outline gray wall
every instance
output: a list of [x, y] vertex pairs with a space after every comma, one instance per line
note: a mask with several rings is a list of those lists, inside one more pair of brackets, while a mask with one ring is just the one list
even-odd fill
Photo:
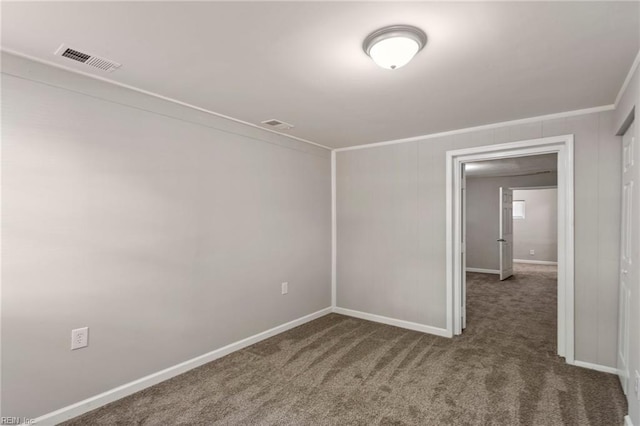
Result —
[[446, 324], [445, 152], [449, 150], [566, 134], [575, 134], [575, 353], [578, 360], [609, 366], [615, 366], [619, 242], [621, 145], [619, 137], [614, 136], [612, 111], [608, 111], [434, 138], [373, 148], [337, 152], [337, 305], [341, 307], [444, 328]]
[[[476, 268], [494, 270], [499, 270], [499, 244], [497, 240], [499, 236], [499, 187], [519, 187], [548, 186], [557, 184], [557, 173], [552, 173], [527, 176], [499, 177], [487, 177], [467, 178], [466, 204], [467, 208], [466, 222], [467, 254], [466, 260], [468, 268]], [[514, 254], [515, 250], [515, 231], [514, 233]], [[515, 227], [517, 221], [513, 221]]]
[[[330, 215], [330, 151], [188, 109], [121, 88], [3, 54], [2, 97], [2, 407], [4, 416], [39, 416], [316, 311], [330, 306]], [[90, 326], [90, 347], [70, 352], [70, 330]], [[289, 281], [289, 294], [282, 297], [279, 284]]]
[[[525, 204], [525, 219], [514, 219], [513, 223], [514, 237], [514, 259], [557, 262], [557, 189], [551, 187], [550, 189], [528, 190], [514, 190], [514, 200], [523, 200]], [[529, 254], [533, 248], [534, 255]]]
[[[632, 424], [640, 425], [640, 402], [636, 397], [633, 388], [633, 382], [634, 372], [640, 372], [640, 221], [636, 220], [632, 222], [631, 238], [632, 244], [632, 252], [634, 257], [632, 267], [629, 272], [630, 296], [630, 331], [629, 354], [629, 367], [631, 376], [627, 398]], [[640, 139], [640, 123], [638, 116], [640, 105], [640, 71], [637, 67], [615, 111], [614, 127], [616, 131], [620, 129], [635, 108], [635, 148], [634, 153], [635, 171], [633, 193], [632, 197], [634, 217], [638, 218], [640, 210], [640, 169], [640, 151], [638, 143]], [[622, 192], [619, 187], [617, 193]]]

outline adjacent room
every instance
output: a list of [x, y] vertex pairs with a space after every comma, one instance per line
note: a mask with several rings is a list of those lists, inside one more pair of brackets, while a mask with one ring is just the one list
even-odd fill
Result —
[[[513, 272], [513, 263], [524, 263], [548, 261], [557, 263], [557, 154], [545, 154], [479, 162], [465, 163], [466, 229], [466, 271], [494, 274], [499, 275], [501, 280], [507, 279]], [[503, 194], [509, 191], [510, 203], [504, 206]]]
[[462, 328], [466, 335], [500, 333], [511, 347], [517, 347], [517, 342], [529, 347], [531, 356], [544, 356], [557, 351], [558, 317], [564, 314], [558, 311], [558, 255], [557, 225], [558, 221], [558, 158], [557, 154], [544, 154], [467, 163], [464, 168], [466, 181], [464, 195], [466, 259], [463, 303], [466, 308]]
[[640, 154], [636, 107], [640, 102], [640, 2], [610, 1], [537, 2], [103, 1], [69, 1], [0, 2], [0, 191], [0, 425], [488, 425], [640, 425]]

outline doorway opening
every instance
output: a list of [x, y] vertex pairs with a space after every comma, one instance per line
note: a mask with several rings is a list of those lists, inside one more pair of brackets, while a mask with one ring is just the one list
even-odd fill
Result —
[[[573, 135], [553, 137], [451, 151], [447, 152], [447, 326], [453, 335], [461, 334], [466, 324], [466, 285], [467, 256], [470, 242], [466, 238], [465, 216], [468, 210], [465, 205], [467, 186], [465, 170], [468, 164], [498, 160], [514, 162], [516, 158], [533, 156], [554, 155], [557, 174], [557, 353], [566, 359], [567, 363], [574, 364], [574, 350], [573, 231]], [[511, 217], [513, 206], [511, 188], [518, 188], [517, 183], [503, 187], [503, 196], [508, 195], [500, 200], [507, 210], [502, 214]], [[497, 271], [509, 276], [509, 258], [506, 254], [504, 265]]]
[[557, 264], [557, 154], [548, 154], [465, 163], [464, 168], [465, 175], [463, 215], [465, 220], [463, 225], [466, 236], [466, 270], [472, 272], [498, 274], [503, 281], [514, 274], [513, 263]]
[[465, 336], [485, 341], [491, 335], [486, 330], [500, 330], [502, 338], [514, 351], [522, 345], [528, 346], [529, 350], [541, 353], [556, 352], [557, 333], [557, 153], [464, 163], [465, 177], [463, 211], [466, 248], [466, 272], [463, 276], [462, 297], [464, 305], [462, 327]]

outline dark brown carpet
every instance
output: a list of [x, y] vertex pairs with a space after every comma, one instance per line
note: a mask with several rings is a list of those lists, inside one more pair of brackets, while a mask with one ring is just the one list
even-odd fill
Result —
[[513, 278], [500, 283], [495, 276], [469, 273], [468, 286], [468, 326], [463, 336], [447, 339], [334, 314], [329, 315], [274, 337], [72, 420], [67, 425], [372, 425], [622, 425], [627, 406], [616, 376], [567, 365], [555, 355], [556, 323], [555, 268], [522, 267]]

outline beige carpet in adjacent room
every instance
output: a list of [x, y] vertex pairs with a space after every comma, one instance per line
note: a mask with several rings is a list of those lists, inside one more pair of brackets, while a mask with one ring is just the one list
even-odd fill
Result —
[[556, 276], [554, 267], [526, 266], [518, 270], [515, 277], [501, 283], [494, 275], [468, 273], [468, 327], [462, 336], [449, 339], [338, 315], [331, 314], [237, 352], [72, 420], [67, 425], [478, 425], [622, 425], [627, 409], [617, 376], [568, 365], [556, 355]]

